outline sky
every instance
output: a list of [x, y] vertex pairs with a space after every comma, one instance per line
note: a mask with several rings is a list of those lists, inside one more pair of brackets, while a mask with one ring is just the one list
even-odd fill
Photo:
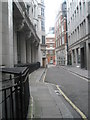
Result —
[[55, 26], [55, 18], [58, 10], [60, 6], [60, 3], [63, 1], [61, 0], [45, 0], [45, 25], [46, 33], [48, 33], [49, 27], [51, 27]]

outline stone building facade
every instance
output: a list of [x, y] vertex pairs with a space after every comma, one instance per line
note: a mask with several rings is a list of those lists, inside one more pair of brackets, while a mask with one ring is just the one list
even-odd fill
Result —
[[[13, 0], [6, 0], [1, 2], [0, 3], [0, 119], [5, 117], [4, 115], [5, 113], [3, 110], [3, 105], [2, 101], [4, 97], [2, 94], [4, 94], [4, 92], [2, 92], [2, 88], [8, 87], [14, 84], [14, 81], [16, 85], [16, 82], [14, 78], [16, 74], [14, 75], [15, 70], [14, 71], [11, 69], [15, 69], [15, 67], [17, 72], [18, 71], [16, 66], [17, 64], [22, 65], [22, 64], [26, 65], [28, 63], [33, 63], [40, 62], [39, 59], [39, 53], [40, 53], [39, 49], [40, 39], [38, 35], [39, 24], [38, 19], [38, 1], [36, 0], [14, 0], [14, 3]], [[3, 68], [7, 69], [7, 70], [8, 74], [4, 73], [2, 73]], [[7, 79], [9, 78], [8, 82], [2, 82], [5, 78]], [[11, 93], [8, 89], [8, 91], [6, 91], [6, 96], [8, 96], [10, 92]], [[13, 74], [9, 76], [9, 72]], [[8, 72], [8, 69], [10, 69], [11, 71]], [[13, 96], [13, 101], [15, 102]], [[13, 79], [10, 78], [14, 77], [13, 78]], [[9, 103], [10, 104], [8, 101], [7, 104]], [[11, 89], [13, 89], [14, 87]], [[23, 82], [23, 79], [22, 80]], [[27, 86], [28, 88], [28, 85]], [[28, 93], [29, 95], [29, 92]], [[11, 103], [12, 105], [12, 102]], [[9, 107], [10, 109], [10, 106]], [[9, 113], [8, 114], [9, 116]]]
[[68, 52], [69, 60], [69, 64], [76, 66], [80, 66], [82, 68], [88, 69], [88, 61], [90, 53], [90, 0], [75, 0], [71, 1], [67, 1], [67, 17], [68, 33]]
[[55, 48], [56, 56], [56, 64], [59, 65], [67, 65], [67, 5], [65, 0], [61, 5], [57, 15], [56, 17], [55, 30], [56, 45], [56, 50]]
[[46, 48], [45, 35], [45, 9], [44, 0], [38, 0], [38, 20], [39, 22], [38, 33], [40, 40], [39, 51], [38, 55], [39, 53], [39, 60], [41, 64], [42, 67], [46, 67]]
[[38, 1], [34, 0], [29, 0], [21, 2], [21, 1], [19, 2], [18, 0], [14, 0], [14, 2], [11, 1], [13, 0], [8, 0], [8, 2], [0, 2], [0, 16], [2, 16], [2, 19], [0, 19], [0, 37], [2, 37], [2, 39], [0, 39], [0, 67], [12, 67], [16, 64], [23, 63], [31, 63], [38, 62], [39, 60], [39, 49], [40, 39], [38, 35], [39, 24], [38, 19]]

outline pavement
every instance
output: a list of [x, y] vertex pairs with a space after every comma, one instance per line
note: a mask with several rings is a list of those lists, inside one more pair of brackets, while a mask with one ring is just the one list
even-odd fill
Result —
[[[78, 109], [83, 112], [83, 116], [82, 117], [85, 115], [87, 118], [88, 114], [88, 92], [89, 94], [88, 87], [88, 79], [82, 77], [74, 73], [72, 73], [68, 70], [64, 69], [60, 66], [61, 67], [56, 66], [56, 67], [49, 68], [46, 75], [45, 80], [45, 82], [54, 84], [59, 86], [59, 87], [62, 91], [64, 94], [64, 95], [62, 94], [66, 100], [66, 97], [64, 96], [67, 96], [68, 97], [70, 101], [67, 100], [69, 103], [73, 102], [73, 104], [77, 107], [76, 109], [78, 112]], [[79, 114], [81, 114], [80, 111]], [[70, 109], [69, 110], [72, 112]]]
[[[35, 118], [74, 118], [73, 114], [70, 111], [67, 107], [65, 101], [55, 85], [47, 83], [44, 82], [45, 76], [47, 69], [43, 68], [41, 68], [35, 71], [31, 74], [30, 74], [29, 78], [30, 90], [31, 97], [30, 99], [30, 103], [28, 111], [28, 115], [27, 117], [28, 119]], [[73, 68], [69, 67], [63, 67], [64, 69], [74, 72], [78, 71], [77, 70]], [[72, 112], [75, 114], [76, 118], [80, 118], [80, 116], [75, 112], [77, 111]], [[79, 72], [80, 74], [78, 75], [81, 75], [82, 72], [79, 70], [78, 74]], [[85, 74], [85, 71], [84, 73], [87, 78], [87, 70]], [[69, 107], [70, 109], [70, 106]]]
[[89, 75], [88, 74], [88, 70], [82, 69], [80, 67], [70, 66], [58, 66], [61, 67], [66, 70], [70, 70], [69, 71], [78, 75], [87, 79], [90, 79]]

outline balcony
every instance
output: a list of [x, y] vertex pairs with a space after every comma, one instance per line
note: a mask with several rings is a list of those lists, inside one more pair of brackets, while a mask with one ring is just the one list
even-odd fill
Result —
[[14, 4], [13, 2], [14, 14], [13, 12], [14, 17], [14, 21], [16, 22], [16, 26], [22, 26], [20, 25], [24, 26], [20, 28], [22, 29], [17, 29], [17, 32], [19, 30], [27, 32], [26, 31], [32, 32], [31, 33], [34, 38], [35, 42], [37, 42], [38, 46], [40, 41], [40, 40], [37, 34], [34, 26], [30, 19], [28, 14], [26, 10], [25, 3], [23, 2], [18, 2], [18, 0], [15, 0]]

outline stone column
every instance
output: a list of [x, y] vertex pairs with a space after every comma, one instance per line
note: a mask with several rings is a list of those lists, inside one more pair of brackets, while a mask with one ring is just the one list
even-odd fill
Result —
[[78, 49], [75, 49], [75, 53], [76, 65], [78, 65], [78, 61], [77, 63], [78, 59]]
[[38, 60], [40, 63], [42, 67], [42, 53], [40, 44], [39, 43], [38, 50]]
[[34, 63], [34, 44], [32, 42], [31, 47], [31, 62]]
[[14, 38], [13, 36], [14, 40], [13, 44], [15, 45], [13, 45], [14, 49], [13, 48], [14, 52], [14, 64], [17, 64], [18, 60], [17, 55], [17, 32], [15, 30], [15, 26], [14, 28], [14, 32], [13, 30], [14, 36], [13, 34]]
[[67, 65], [67, 45], [65, 45], [65, 65]]
[[38, 48], [36, 46], [36, 62], [38, 62]]
[[36, 47], [34, 47], [34, 62], [36, 62]]
[[88, 34], [89, 33], [88, 29], [89, 31], [89, 22], [87, 16], [86, 19], [86, 26], [85, 24], [86, 33], [83, 34]]
[[20, 52], [21, 56], [20, 54], [21, 58], [21, 63], [26, 63], [26, 45], [25, 34], [21, 32], [20, 35]]
[[2, 64], [8, 67], [13, 67], [13, 11], [12, 7], [13, 3], [12, 5], [12, 0], [8, 0], [8, 2], [2, 2]]
[[90, 47], [89, 43], [88, 42], [87, 40], [86, 43], [86, 69], [88, 69], [88, 62], [90, 54], [90, 50], [89, 52], [90, 49], [89, 47]]
[[35, 58], [35, 62], [39, 61], [37, 59], [38, 55], [37, 57], [38, 53], [38, 50], [36, 46], [35, 47], [35, 52], [34, 50]]
[[28, 40], [26, 40], [26, 61], [27, 63], [31, 63], [31, 43], [30, 39]]
[[[88, 76], [90, 80], [90, 43], [88, 43]], [[89, 82], [89, 84], [90, 84], [90, 83]]]
[[74, 60], [73, 57], [74, 59], [74, 54], [72, 50], [72, 65], [74, 65]]

